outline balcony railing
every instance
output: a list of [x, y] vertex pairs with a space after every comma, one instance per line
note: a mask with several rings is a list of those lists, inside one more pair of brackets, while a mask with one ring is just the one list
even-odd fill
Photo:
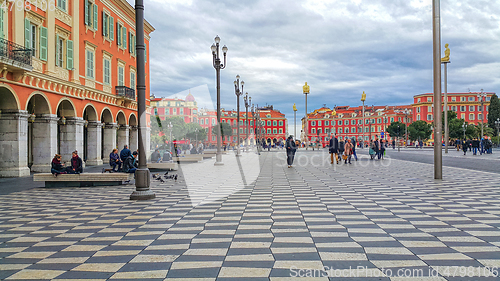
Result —
[[117, 96], [127, 98], [133, 100], [135, 100], [135, 90], [131, 88], [124, 86], [116, 86], [115, 88], [116, 94]]
[[24, 47], [7, 40], [0, 38], [0, 58], [13, 60], [12, 65], [16, 66], [16, 64], [24, 64], [20, 67], [26, 67], [31, 68], [32, 60], [31, 49], [27, 49]]

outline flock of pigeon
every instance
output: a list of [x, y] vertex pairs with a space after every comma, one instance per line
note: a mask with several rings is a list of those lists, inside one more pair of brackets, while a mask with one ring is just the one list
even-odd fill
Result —
[[162, 177], [160, 174], [154, 174], [152, 175], [153, 179], [162, 182], [160, 183], [164, 183], [165, 181], [164, 179], [175, 179], [173, 180], [177, 181], [178, 176], [177, 174], [173, 175], [168, 175], [168, 171], [163, 175], [163, 179]]

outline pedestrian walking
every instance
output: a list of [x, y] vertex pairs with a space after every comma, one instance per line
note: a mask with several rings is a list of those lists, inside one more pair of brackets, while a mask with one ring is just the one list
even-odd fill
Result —
[[462, 142], [462, 149], [464, 153], [465, 156], [468, 148], [467, 141], [467, 140], [464, 139]]
[[339, 142], [335, 135], [330, 139], [329, 144], [329, 151], [331, 160], [331, 164], [334, 164], [334, 157], [337, 164], [339, 164], [338, 154]]
[[375, 144], [374, 144], [373, 140], [370, 140], [369, 146], [369, 150], [370, 160], [373, 160], [377, 153], [376, 152]]
[[379, 159], [381, 158], [383, 161], [384, 157], [384, 156], [386, 148], [386, 144], [384, 140], [382, 138], [380, 141], [380, 154]]
[[286, 142], [286, 146], [287, 160], [288, 168], [291, 168], [293, 163], [294, 157], [297, 147], [295, 141], [293, 140], [293, 136], [289, 136]]
[[378, 136], [375, 136], [374, 144], [375, 148], [375, 151], [377, 155], [377, 159], [380, 159], [381, 158], [381, 154], [382, 150], [381, 147], [381, 143], [379, 139], [378, 140]]
[[352, 154], [354, 157], [355, 161], [359, 161], [358, 160], [356, 152], [356, 139], [354, 136], [352, 139]]
[[473, 155], [477, 155], [477, 152], [479, 148], [480, 144], [478, 139], [476, 138], [475, 137], [472, 141], [472, 145]]
[[344, 147], [344, 155], [346, 156], [345, 159], [345, 164], [349, 163], [350, 165], [351, 163], [351, 157], [353, 153], [353, 144], [351, 143], [351, 139], [347, 139], [347, 140]]
[[[342, 137], [340, 137], [340, 139], [338, 143], [338, 157], [342, 157], [344, 154], [345, 147], [345, 143], [342, 139]], [[342, 161], [339, 162], [342, 163]]]

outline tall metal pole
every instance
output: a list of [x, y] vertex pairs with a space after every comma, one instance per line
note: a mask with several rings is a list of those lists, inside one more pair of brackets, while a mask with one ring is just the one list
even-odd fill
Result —
[[445, 152], [447, 155], [448, 151], [448, 140], [449, 136], [448, 121], [448, 115], [447, 96], [447, 64], [449, 64], [445, 62], [443, 63], [444, 65], [444, 126], [445, 138], [444, 136], [445, 142]]
[[146, 101], [145, 59], [144, 30], [144, 9], [143, 0], [135, 0], [136, 29], [137, 37], [136, 48], [137, 56], [136, 60], [137, 74], [137, 100], [139, 120], [138, 121], [138, 137], [139, 159], [138, 168], [135, 173], [136, 190], [130, 195], [130, 200], [146, 200], [156, 198], [155, 193], [150, 190], [150, 172], [147, 166], [146, 148], [145, 148], [147, 128]]
[[433, 14], [433, 57], [434, 101], [434, 177], [436, 179], [442, 179], [442, 130], [441, 113], [442, 109], [441, 102], [441, 53], [440, 16], [440, 0], [432, 0], [433, 6], [432, 12]]
[[226, 68], [226, 56], [228, 49], [225, 45], [222, 49], [224, 58], [224, 64], [221, 64], [221, 60], [219, 54], [219, 47], [220, 39], [217, 35], [214, 40], [216, 44], [212, 44], [211, 49], [213, 57], [213, 65], [216, 70], [216, 81], [217, 103], [217, 143], [216, 162], [213, 164], [217, 166], [223, 165], [222, 159], [221, 144], [221, 113], [220, 90], [220, 70]]
[[249, 129], [248, 112], [248, 108], [250, 105], [251, 101], [251, 97], [248, 97], [248, 93], [246, 93], [244, 100], [245, 101], [246, 113], [245, 117], [246, 125], [246, 133], [245, 148], [246, 152], [248, 152], [249, 134]]
[[364, 143], [365, 145], [365, 105], [366, 95], [364, 91], [363, 92], [361, 100], [363, 104], [362, 111], [362, 120], [363, 124], [362, 129], [362, 146], [363, 148], [365, 147]]

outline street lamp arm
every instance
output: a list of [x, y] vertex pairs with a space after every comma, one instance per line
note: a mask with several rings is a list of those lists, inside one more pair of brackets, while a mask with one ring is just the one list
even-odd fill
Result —
[[224, 53], [224, 64], [222, 64], [220, 65], [220, 69], [225, 69], [226, 65], [226, 53]]

